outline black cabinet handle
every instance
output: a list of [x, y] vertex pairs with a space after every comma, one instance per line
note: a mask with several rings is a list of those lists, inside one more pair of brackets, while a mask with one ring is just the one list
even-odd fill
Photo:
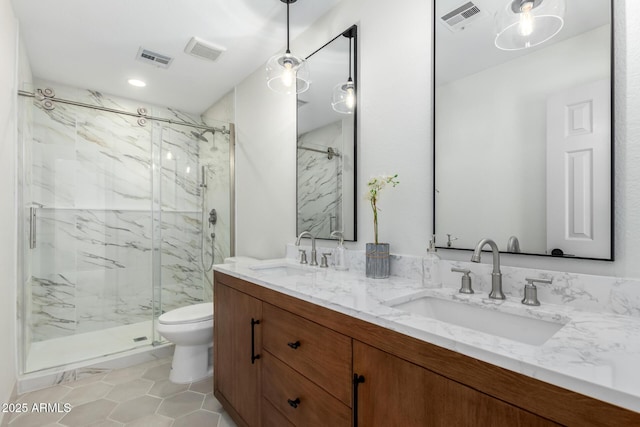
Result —
[[294, 400], [288, 399], [287, 401], [290, 406], [295, 409], [297, 408], [300, 403], [300, 399], [298, 398], [297, 398]]
[[358, 423], [358, 385], [365, 382], [365, 377], [354, 373], [353, 378], [353, 427], [357, 427]]
[[291, 348], [295, 350], [296, 349], [301, 345], [300, 341], [296, 341], [294, 342], [290, 342], [286, 344]]
[[255, 355], [255, 325], [259, 325], [260, 324], [260, 320], [256, 320], [252, 318], [251, 321], [251, 363], [254, 364], [256, 359], [260, 359], [260, 355], [259, 354]]

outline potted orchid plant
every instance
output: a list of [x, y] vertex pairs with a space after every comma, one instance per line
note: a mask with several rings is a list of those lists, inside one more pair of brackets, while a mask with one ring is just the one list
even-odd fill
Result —
[[390, 185], [394, 187], [399, 184], [398, 174], [393, 175], [382, 175], [371, 178], [367, 183], [368, 190], [364, 197], [370, 202], [373, 213], [374, 237], [374, 243], [366, 243], [366, 276], [373, 278], [385, 278], [389, 277], [390, 264], [389, 257], [389, 243], [379, 243], [378, 234], [378, 212], [379, 210], [378, 203], [381, 191], [386, 187]]

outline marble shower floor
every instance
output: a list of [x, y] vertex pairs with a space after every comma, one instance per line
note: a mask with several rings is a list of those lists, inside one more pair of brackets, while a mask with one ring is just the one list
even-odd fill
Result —
[[[197, 383], [178, 385], [168, 381], [171, 362], [169, 358], [93, 375], [77, 381], [68, 382], [48, 388], [23, 394], [15, 402], [31, 409], [41, 407], [42, 404], [50, 404], [48, 411], [39, 412], [31, 410], [22, 414], [14, 414], [9, 421], [9, 427], [74, 427], [87, 426], [114, 427], [121, 426], [132, 427], [136, 426], [169, 427], [232, 427], [236, 426], [212, 394], [213, 384], [212, 378]], [[65, 403], [71, 409], [67, 412], [63, 411]]]
[[[26, 363], [26, 372], [35, 372], [40, 370], [105, 356], [144, 346], [149, 346], [153, 341], [151, 320], [138, 323], [116, 327], [32, 343]], [[133, 338], [147, 337], [146, 340], [136, 342]], [[69, 360], [69, 354], [73, 354], [73, 360]]]

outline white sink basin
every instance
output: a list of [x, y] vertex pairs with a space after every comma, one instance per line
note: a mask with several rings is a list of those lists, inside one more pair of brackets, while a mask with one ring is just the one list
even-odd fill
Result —
[[316, 270], [309, 267], [299, 266], [294, 265], [283, 262], [282, 263], [260, 264], [249, 266], [249, 268], [258, 272], [262, 275], [269, 276], [288, 276], [303, 275], [311, 273]]
[[405, 311], [410, 313], [435, 319], [467, 328], [531, 345], [542, 345], [564, 326], [564, 323], [558, 323], [479, 307], [461, 302], [450, 301], [427, 296], [406, 302], [388, 305], [394, 308]]

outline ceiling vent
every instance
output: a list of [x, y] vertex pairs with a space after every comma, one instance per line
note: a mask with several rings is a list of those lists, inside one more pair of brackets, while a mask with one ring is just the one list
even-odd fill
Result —
[[479, 7], [472, 2], [468, 2], [441, 17], [441, 20], [448, 29], [453, 32], [457, 32], [465, 29], [469, 23], [470, 23], [485, 15], [485, 13], [478, 8]]
[[189, 54], [206, 60], [215, 61], [226, 49], [207, 42], [197, 37], [192, 37], [185, 49], [185, 52]]
[[159, 67], [164, 68], [168, 68], [173, 60], [171, 57], [153, 52], [147, 49], [141, 47], [138, 52], [136, 58], [137, 60]]

